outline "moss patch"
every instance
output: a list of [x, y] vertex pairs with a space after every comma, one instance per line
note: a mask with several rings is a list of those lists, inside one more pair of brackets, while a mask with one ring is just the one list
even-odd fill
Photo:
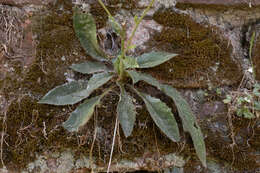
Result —
[[[211, 131], [207, 132], [207, 137], [206, 141], [207, 151], [213, 158], [216, 158], [223, 162], [229, 163], [233, 168], [239, 172], [249, 171], [253, 171], [260, 167], [256, 160], [256, 154], [258, 149], [255, 146], [259, 144], [259, 136], [256, 132], [260, 131], [252, 122], [252, 121], [241, 118], [234, 116], [232, 119], [233, 125], [233, 129], [235, 136], [236, 141], [236, 145], [233, 146], [231, 141], [223, 140], [222, 134]], [[218, 115], [218, 121], [223, 121], [224, 123], [228, 121], [226, 115]], [[242, 137], [240, 142], [238, 136]], [[205, 130], [205, 134], [206, 132], [207, 130]], [[257, 120], [252, 120], [255, 121]], [[229, 131], [230, 133], [230, 128]]]
[[230, 5], [214, 4], [200, 4], [184, 3], [177, 3], [176, 6], [178, 8], [184, 10], [191, 8], [202, 9], [210, 10], [219, 11], [235, 10], [252, 11], [259, 8], [260, 6], [260, 5], [254, 6], [253, 6], [250, 8], [248, 3], [241, 4], [235, 5]]
[[[74, 110], [77, 105], [71, 106], [53, 106], [37, 104], [37, 101], [52, 88], [65, 82], [64, 72], [70, 73], [69, 66], [73, 63], [80, 62], [90, 58], [86, 56], [75, 35], [72, 26], [72, 12], [70, 7], [66, 6], [67, 11], [61, 11], [54, 8], [49, 12], [44, 12], [38, 15], [33, 18], [33, 31], [37, 36], [38, 45], [36, 58], [32, 65], [25, 71], [21, 70], [21, 64], [17, 63], [16, 67], [18, 74], [7, 76], [0, 86], [3, 90], [7, 99], [12, 102], [7, 112], [7, 117], [6, 126], [7, 128], [4, 146], [4, 161], [10, 170], [15, 169], [15, 171], [23, 168], [30, 162], [35, 159], [35, 153], [42, 154], [46, 151], [59, 152], [70, 148], [75, 151], [77, 158], [81, 155], [89, 155], [93, 139], [95, 128], [98, 129], [97, 135], [93, 150], [93, 156], [97, 158], [97, 164], [103, 166], [108, 162], [113, 136], [114, 125], [116, 116], [115, 107], [118, 100], [117, 94], [111, 93], [102, 100], [103, 104], [98, 109], [87, 125], [84, 126], [79, 133], [75, 134], [69, 133], [60, 126], [68, 117], [70, 112]], [[181, 83], [180, 86], [188, 86], [187, 83], [192, 87], [204, 86], [197, 82], [198, 77], [194, 78], [189, 78], [189, 70], [193, 70], [194, 74], [200, 75], [200, 70], [205, 69], [215, 64], [215, 55], [219, 52], [218, 45], [223, 51], [223, 62], [219, 56], [220, 64], [223, 63], [223, 72], [216, 71], [217, 74], [225, 72], [227, 64], [230, 65], [231, 72], [224, 74], [228, 76], [232, 71], [237, 75], [237, 67], [230, 59], [229, 54], [231, 50], [228, 48], [224, 49], [227, 44], [221, 45], [223, 40], [217, 37], [212, 38], [212, 32], [193, 22], [186, 16], [178, 15], [171, 12], [164, 14], [169, 17], [165, 22], [170, 24], [165, 24], [165, 31], [178, 26], [177, 33], [173, 32], [167, 38], [163, 33], [156, 35], [156, 40], [160, 40], [167, 45], [172, 45], [169, 49], [174, 52], [180, 53], [185, 61], [179, 59], [171, 61], [148, 72], [159, 78], [170, 81], [188, 81], [185, 83]], [[119, 129], [121, 136], [117, 136], [113, 156], [114, 160], [119, 160], [123, 158], [129, 159], [133, 159], [137, 157], [148, 157], [152, 155], [165, 154], [182, 150], [183, 155], [197, 159], [191, 140], [186, 140], [184, 150], [181, 143], [174, 143], [164, 136], [156, 126], [138, 98], [136, 98], [141, 108], [138, 109], [138, 114], [133, 133], [129, 138], [125, 138], [121, 129]], [[226, 157], [219, 152], [223, 147], [228, 145], [228, 143], [223, 143], [219, 135], [217, 141], [214, 137], [216, 135], [211, 133], [206, 142], [209, 147], [208, 151], [212, 156], [217, 156], [221, 159]], [[170, 106], [172, 110], [176, 110], [171, 102], [159, 92], [154, 92], [155, 88], [139, 83], [139, 87], [151, 94], [158, 96]], [[168, 72], [172, 67], [179, 72], [176, 75]], [[100, 94], [107, 85], [100, 89], [93, 94]], [[155, 19], [159, 21], [160, 17], [161, 12], [155, 15]], [[189, 38], [184, 30], [189, 26]], [[249, 158], [247, 164], [251, 165], [253, 159]], [[191, 69], [195, 65], [201, 65], [195, 70]], [[200, 34], [191, 28], [194, 27], [200, 31]], [[164, 76], [156, 75], [156, 72], [164, 74]], [[252, 145], [257, 147], [259, 143], [252, 143]], [[179, 19], [179, 21], [174, 21], [170, 22], [171, 19]], [[238, 167], [243, 160], [235, 165]], [[190, 85], [193, 79], [195, 85]], [[195, 59], [195, 63], [188, 61]], [[61, 61], [63, 56], [66, 61]], [[218, 146], [214, 148], [216, 141]], [[75, 73], [78, 78], [82, 77]], [[210, 51], [207, 49], [210, 44]], [[151, 71], [156, 70], [155, 74]], [[255, 139], [260, 136], [254, 136]], [[4, 130], [2, 126], [0, 130]], [[232, 161], [227, 159], [229, 163]], [[172, 15], [176, 17], [171, 18]]]
[[188, 16], [176, 13], [169, 9], [156, 12], [153, 17], [155, 21], [163, 25], [164, 27], [161, 33], [155, 34], [154, 40], [156, 41], [156, 46], [161, 49], [173, 52], [180, 54], [171, 60], [159, 66], [145, 71], [147, 71], [157, 78], [172, 84], [176, 87], [189, 87], [194, 88], [201, 87], [205, 87], [210, 84], [215, 86], [236, 84], [241, 78], [241, 71], [240, 67], [231, 57], [232, 48], [228, 44], [227, 40], [220, 37], [215, 28], [205, 27], [195, 22]]
[[[33, 31], [37, 38], [37, 47], [35, 59], [27, 70], [18, 70], [19, 74], [11, 74], [1, 81], [1, 87], [5, 94], [5, 98], [12, 101], [6, 113], [7, 118], [6, 125], [6, 137], [4, 145], [4, 162], [9, 170], [19, 170], [35, 159], [37, 153], [40, 155], [47, 151], [57, 152], [66, 150], [68, 148], [72, 149], [79, 158], [81, 154], [89, 155], [90, 150], [93, 140], [95, 128], [99, 128], [93, 151], [93, 156], [98, 158], [98, 164], [103, 165], [108, 163], [109, 155], [111, 149], [115, 119], [116, 116], [115, 107], [118, 100], [118, 95], [112, 93], [103, 99], [103, 106], [99, 107], [93, 117], [87, 125], [83, 127], [79, 133], [75, 134], [69, 133], [63, 129], [61, 125], [68, 117], [70, 112], [74, 110], [77, 105], [71, 106], [55, 106], [38, 104], [37, 101], [52, 88], [66, 82], [64, 73], [74, 73], [69, 70], [69, 66], [73, 63], [80, 62], [90, 58], [85, 53], [75, 35], [72, 26], [72, 11], [71, 7], [65, 6], [65, 10], [61, 10], [57, 7], [50, 7], [51, 11], [44, 11], [32, 17]], [[161, 133], [145, 110], [140, 109], [132, 136], [126, 139], [120, 129], [120, 138], [117, 136], [113, 157], [115, 159], [125, 158], [132, 159], [139, 156], [145, 158], [144, 154], [151, 155], [158, 152], [162, 154], [173, 152], [178, 149], [177, 144], [172, 142]], [[102, 88], [96, 91], [93, 95], [103, 92]], [[15, 64], [17, 69], [21, 69], [21, 64]], [[76, 78], [83, 78], [79, 74], [75, 73]], [[0, 130], [4, 130], [2, 126]], [[103, 89], [107, 87], [106, 84]]]

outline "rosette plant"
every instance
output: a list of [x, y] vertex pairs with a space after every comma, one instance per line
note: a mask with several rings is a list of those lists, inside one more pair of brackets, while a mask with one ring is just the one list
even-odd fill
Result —
[[[63, 105], [72, 105], [85, 100], [70, 115], [68, 119], [63, 124], [64, 128], [71, 132], [77, 132], [79, 128], [88, 122], [92, 115], [96, 106], [100, 105], [103, 97], [116, 87], [120, 87], [120, 98], [117, 107], [117, 117], [126, 138], [132, 133], [136, 117], [135, 107], [132, 96], [126, 91], [126, 87], [136, 93], [143, 101], [154, 122], [167, 137], [174, 142], [178, 142], [180, 139], [179, 128], [170, 107], [159, 99], [151, 96], [138, 90], [135, 84], [141, 81], [145, 82], [155, 87], [173, 100], [176, 105], [184, 130], [190, 134], [197, 154], [202, 163], [206, 168], [206, 151], [203, 136], [201, 130], [196, 121], [191, 109], [186, 101], [176, 89], [169, 85], [161, 83], [154, 78], [150, 74], [145, 74], [135, 70], [155, 67], [177, 56], [177, 54], [158, 51], [154, 51], [143, 54], [137, 57], [133, 57], [127, 54], [132, 47], [131, 42], [138, 26], [154, 2], [153, 0], [151, 2], [140, 17], [135, 16], [135, 27], [128, 40], [126, 40], [126, 30], [124, 25], [120, 25], [113, 17], [103, 3], [99, 0], [99, 2], [108, 14], [110, 24], [113, 29], [121, 38], [121, 50], [115, 57], [111, 58], [100, 48], [97, 39], [97, 33], [94, 19], [90, 13], [81, 13], [79, 9], [74, 9], [73, 24], [76, 35], [87, 54], [91, 56], [96, 61], [89, 61], [79, 64], [73, 64], [70, 68], [75, 71], [84, 74], [90, 74], [93, 76], [87, 81], [73, 81], [56, 87], [48, 92], [39, 102], [40, 104]], [[100, 95], [89, 98], [90, 94], [95, 90], [111, 80], [113, 84]], [[113, 66], [112, 71], [106, 64], [110, 64]], [[127, 82], [130, 77], [132, 81], [132, 85]]]

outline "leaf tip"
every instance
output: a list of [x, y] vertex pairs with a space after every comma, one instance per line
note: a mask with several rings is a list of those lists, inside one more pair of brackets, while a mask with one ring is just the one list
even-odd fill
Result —
[[203, 167], [207, 168], [206, 157], [205, 160], [201, 161], [201, 162], [203, 166]]
[[124, 134], [127, 139], [131, 134], [131, 132], [125, 132], [124, 130]]

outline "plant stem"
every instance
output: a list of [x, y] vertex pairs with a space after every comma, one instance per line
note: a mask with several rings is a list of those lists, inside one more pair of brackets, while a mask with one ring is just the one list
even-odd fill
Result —
[[114, 23], [117, 23], [114, 18], [106, 7], [102, 1], [103, 0], [98, 0], [99, 4], [101, 5], [108, 15], [112, 20]]
[[155, 0], [152, 0], [148, 6], [144, 11], [142, 15], [137, 21], [134, 29], [131, 34], [130, 38], [127, 43], [127, 47], [126, 47], [125, 51], [126, 53], [129, 49], [131, 45], [132, 40], [139, 25], [143, 19], [144, 17], [150, 9], [150, 8], [153, 4]]
[[121, 55], [123, 59], [125, 55], [125, 41], [126, 31], [126, 27], [125, 23], [123, 24], [122, 25], [122, 31], [120, 35], [121, 39]]
[[125, 73], [124, 65], [122, 61], [125, 57], [126, 52], [130, 49], [131, 43], [137, 29], [144, 17], [150, 9], [150, 8], [153, 4], [155, 0], [152, 0], [148, 6], [144, 11], [142, 15], [137, 21], [133, 31], [132, 32], [130, 38], [127, 43], [126, 48], [125, 47], [125, 32], [126, 34], [125, 26], [122, 27], [123, 29], [121, 36], [121, 56], [119, 58], [120, 61], [119, 66], [120, 71], [119, 78], [120, 80], [124, 80], [126, 71]]
[[[117, 58], [119, 58], [119, 77], [121, 81], [124, 77], [124, 73], [125, 73], [124, 69], [124, 65], [123, 64], [122, 59], [124, 59], [125, 55], [125, 51], [123, 50], [125, 50], [124, 46], [125, 40], [125, 35], [126, 31], [125, 30], [125, 26], [123, 26], [122, 29], [121, 33], [120, 31], [121, 43], [121, 55]], [[119, 25], [115, 20], [114, 18], [106, 7], [102, 1], [103, 0], [98, 0], [99, 3], [103, 8], [106, 12], [113, 22]]]
[[121, 54], [119, 57], [120, 62], [119, 65], [119, 72], [120, 70], [119, 79], [120, 81], [124, 80], [125, 74], [124, 76], [125, 72], [123, 61], [124, 58]]

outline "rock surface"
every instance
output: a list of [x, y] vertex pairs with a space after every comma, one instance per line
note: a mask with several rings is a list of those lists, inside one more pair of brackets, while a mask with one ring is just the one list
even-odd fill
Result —
[[39, 0], [0, 0], [0, 4], [14, 6], [22, 7], [28, 5], [46, 5], [52, 2], [52, 3], [56, 1], [54, 0], [43, 0], [45, 1]]
[[258, 0], [177, 0], [178, 3], [186, 3], [203, 4], [215, 4], [232, 5], [244, 4], [259, 5], [260, 3], [260, 1]]
[[[149, 171], [215, 173], [219, 172], [234, 173], [254, 173], [259, 171], [260, 163], [259, 151], [260, 141], [260, 119], [248, 120], [229, 113], [230, 108], [222, 101], [230, 91], [237, 91], [238, 87], [248, 87], [242, 79], [252, 79], [253, 74], [247, 72], [251, 67], [250, 57], [251, 55], [257, 80], [260, 80], [260, 51], [260, 15], [259, 0], [250, 1], [238, 0], [179, 0], [175, 1], [161, 0], [148, 14], [138, 30], [138, 36], [133, 42], [141, 46], [133, 52], [136, 56], [143, 52], [153, 50], [162, 50], [178, 53], [178, 57], [158, 67], [146, 71], [163, 82], [171, 84], [179, 89], [191, 106], [203, 131], [207, 149], [208, 168], [203, 168], [196, 155], [189, 136], [183, 133], [181, 143], [174, 143], [167, 139], [154, 124], [151, 119], [141, 105], [138, 109], [138, 116], [133, 135], [126, 139], [121, 131], [117, 137], [111, 170], [117, 172], [145, 170]], [[68, 67], [73, 63], [83, 62], [89, 58], [82, 49], [74, 33], [72, 25], [72, 6], [81, 4], [92, 13], [96, 20], [98, 29], [105, 35], [108, 30], [106, 26], [107, 20], [107, 15], [97, 1], [88, 0], [74, 1], [50, 0], [46, 1], [30, 0], [0, 0], [0, 75], [1, 147], [1, 164], [5, 166], [1, 171], [8, 172], [86, 172], [95, 167], [96, 171], [106, 172], [111, 146], [115, 120], [115, 103], [119, 100], [115, 93], [104, 98], [104, 107], [98, 108], [97, 115], [77, 134], [68, 133], [61, 126], [75, 106], [63, 107], [40, 105], [37, 102], [48, 90], [69, 80], [88, 78], [74, 73]], [[129, 0], [125, 3], [107, 0], [106, 4], [119, 21], [127, 19], [129, 32], [133, 25], [133, 15], [142, 13], [142, 8], [150, 2], [145, 0], [137, 1]], [[160, 92], [151, 87], [143, 85], [143, 89], [152, 94], [168, 101]], [[96, 161], [92, 166], [89, 160], [91, 153]], [[249, 46], [254, 34], [253, 45]], [[172, 108], [177, 116], [176, 109], [173, 105]], [[168, 168], [176, 165], [181, 168]], [[103, 89], [95, 91], [99, 94]], [[96, 128], [96, 140], [94, 138]]]

